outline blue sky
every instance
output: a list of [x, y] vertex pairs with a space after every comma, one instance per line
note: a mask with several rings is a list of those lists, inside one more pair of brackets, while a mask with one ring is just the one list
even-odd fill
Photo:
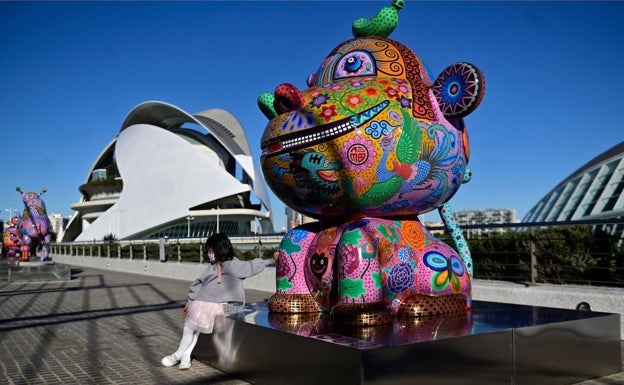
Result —
[[[247, 134], [253, 154], [259, 159], [259, 139], [267, 121], [255, 104], [257, 96], [286, 81], [304, 89], [306, 80], [335, 46], [351, 37], [351, 24], [356, 18], [373, 16], [387, 1], [125, 2], [0, 2], [0, 112], [2, 128], [0, 142], [5, 166], [0, 177], [0, 218], [7, 220], [7, 209], [22, 205], [16, 186], [28, 191], [49, 190], [44, 196], [49, 212], [71, 215], [70, 205], [80, 200], [79, 188], [100, 151], [116, 136], [125, 117], [137, 104], [152, 100], [165, 101], [191, 113], [214, 107], [228, 110], [239, 120]], [[390, 37], [412, 47], [435, 76], [449, 65], [463, 60], [476, 64], [485, 74], [487, 91], [482, 105], [466, 119], [470, 137], [472, 181], [462, 187], [450, 202], [455, 210], [494, 208], [518, 209], [519, 219], [559, 182], [590, 159], [622, 141], [624, 116], [624, 2], [409, 1], [400, 13], [400, 23]], [[284, 226], [283, 204], [272, 195], [277, 230]]]

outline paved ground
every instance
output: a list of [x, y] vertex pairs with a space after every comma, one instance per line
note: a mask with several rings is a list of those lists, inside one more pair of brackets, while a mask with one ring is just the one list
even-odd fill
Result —
[[[69, 281], [0, 283], [0, 378], [6, 379], [0, 382], [12, 385], [31, 384], [212, 384], [235, 385], [248, 384], [195, 360], [190, 370], [180, 371], [175, 367], [165, 368], [159, 363], [162, 357], [174, 351], [178, 345], [183, 319], [181, 310], [185, 302], [189, 282], [79, 267], [72, 270], [73, 279]], [[583, 383], [583, 385], [624, 384], [624, 372]], [[266, 299], [271, 294], [248, 290], [247, 301], [254, 302]]]

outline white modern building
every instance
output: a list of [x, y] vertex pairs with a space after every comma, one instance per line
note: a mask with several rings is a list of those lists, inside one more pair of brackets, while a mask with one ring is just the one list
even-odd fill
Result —
[[599, 155], [582, 166], [565, 179], [559, 183], [534, 206], [523, 218], [523, 222], [570, 221], [575, 220], [608, 219], [621, 218], [624, 214], [624, 141]]
[[53, 241], [60, 241], [63, 237], [64, 231], [68, 223], [70, 218], [65, 217], [57, 213], [53, 213], [48, 215], [52, 228], [51, 230], [56, 237]]
[[190, 114], [170, 104], [154, 101], [140, 104], [129, 113], [122, 125], [118, 135], [99, 154], [89, 170], [83, 184], [79, 188], [82, 195], [80, 201], [70, 206], [75, 212], [65, 231], [63, 241], [90, 241], [113, 237], [120, 240], [125, 239], [206, 237], [215, 232], [224, 232], [230, 235], [244, 235], [256, 232], [273, 233], [273, 220], [268, 193], [260, 170], [254, 163], [246, 136], [240, 124], [229, 112], [219, 109], [212, 109]]

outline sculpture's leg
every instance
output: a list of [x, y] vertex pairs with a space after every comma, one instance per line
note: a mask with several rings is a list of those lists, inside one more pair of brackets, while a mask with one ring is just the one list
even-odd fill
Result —
[[318, 231], [312, 224], [300, 226], [288, 232], [282, 240], [279, 247], [279, 258], [277, 262], [276, 273], [276, 293], [272, 295], [268, 302], [268, 307], [271, 312], [282, 313], [303, 313], [320, 312], [322, 309], [314, 299], [309, 290], [306, 281], [304, 267], [307, 262], [309, 248], [315, 238]]
[[24, 262], [29, 261], [30, 259], [30, 247], [32, 240], [30, 236], [24, 233], [22, 236], [22, 238], [20, 246], [20, 254], [21, 252], [20, 260]]
[[42, 244], [42, 246], [40, 258], [41, 261], [46, 261], [50, 260], [49, 256], [49, 252], [50, 246], [47, 244]]
[[410, 233], [421, 232], [424, 236], [424, 242], [414, 247], [416, 254], [414, 260], [417, 269], [416, 286], [416, 292], [402, 299], [397, 312], [397, 316], [418, 317], [423, 317], [443, 314], [466, 313], [470, 307], [471, 277], [465, 262], [454, 249], [437, 239], [419, 222], [403, 222], [402, 233], [405, 239], [414, 238]]
[[49, 256], [50, 245], [51, 241], [51, 234], [46, 234], [43, 241], [42, 246], [42, 248], [40, 258], [41, 261], [48, 261], [52, 259]]
[[20, 247], [20, 261], [25, 262], [29, 261], [30, 257], [29, 252], [30, 248], [28, 245], [24, 245]]
[[388, 240], [375, 229], [379, 221], [375, 219], [367, 219], [358, 221], [350, 225], [342, 235], [338, 250], [338, 280], [339, 302], [332, 307], [331, 314], [332, 323], [348, 326], [374, 326], [387, 324], [392, 322], [392, 314], [383, 301], [382, 282], [379, 260], [387, 257], [387, 253], [392, 251], [386, 248]]

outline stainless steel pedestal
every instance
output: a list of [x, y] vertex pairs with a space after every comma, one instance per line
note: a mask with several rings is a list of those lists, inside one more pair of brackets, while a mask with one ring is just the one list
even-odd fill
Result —
[[194, 352], [195, 358], [252, 384], [345, 384], [568, 384], [621, 371], [620, 326], [619, 315], [571, 310], [484, 302], [473, 302], [473, 311], [465, 316], [450, 316], [422, 319], [397, 319], [393, 324], [374, 328], [341, 329], [332, 326], [327, 316], [320, 314], [288, 315], [268, 313], [265, 303], [249, 304], [239, 313], [219, 319], [212, 335], [201, 335]]

